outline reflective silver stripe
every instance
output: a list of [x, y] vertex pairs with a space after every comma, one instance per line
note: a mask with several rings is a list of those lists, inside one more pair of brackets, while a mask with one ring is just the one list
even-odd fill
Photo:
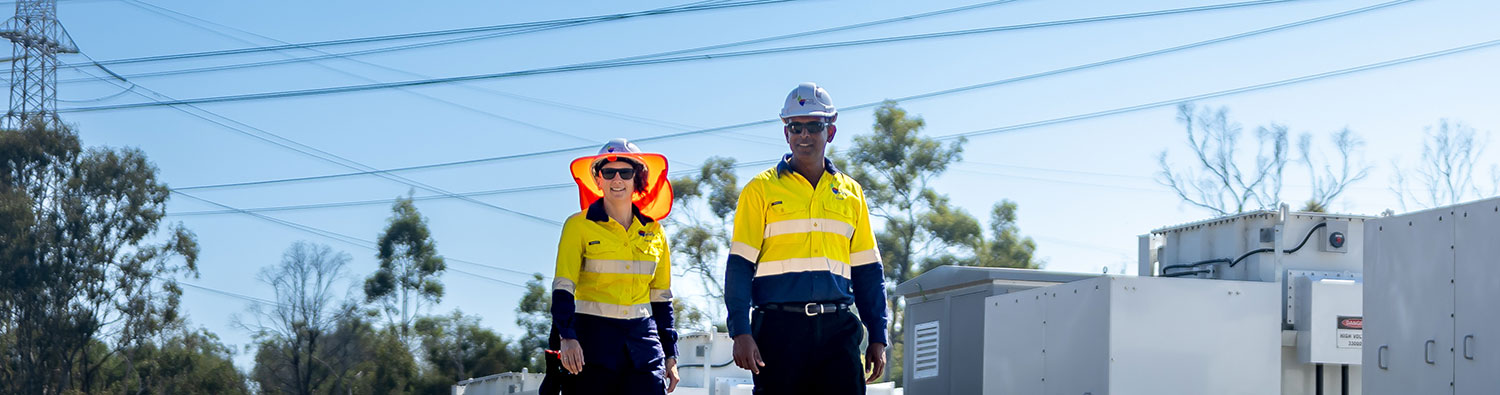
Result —
[[735, 241], [731, 244], [730, 253], [734, 255], [738, 255], [743, 258], [751, 262], [757, 261], [760, 255], [759, 249], [742, 242]]
[[851, 225], [839, 220], [823, 218], [815, 218], [813, 219], [802, 219], [778, 221], [766, 225], [764, 233], [765, 238], [781, 235], [819, 231], [843, 235], [846, 239], [852, 237], [855, 228]]
[[873, 248], [871, 249], [857, 252], [850, 254], [850, 261], [852, 266], [858, 266], [875, 263], [879, 262], [880, 258], [878, 250]]
[[672, 292], [667, 289], [652, 289], [649, 291], [650, 295], [650, 302], [668, 302], [672, 301], [673, 297]]
[[799, 272], [822, 271], [827, 271], [845, 278], [850, 278], [850, 266], [842, 262], [821, 257], [813, 258], [796, 258], [776, 261], [760, 262], [757, 266], [756, 277], [760, 277]]
[[656, 262], [650, 261], [614, 260], [590, 259], [585, 259], [582, 270], [583, 272], [598, 273], [631, 274], [643, 274], [647, 275], [654, 274]]
[[575, 303], [575, 313], [594, 315], [602, 317], [624, 319], [649, 317], [651, 315], [650, 303], [633, 305], [620, 305], [582, 300], [577, 300]]
[[562, 277], [558, 277], [554, 279], [552, 286], [553, 290], [562, 290], [571, 293], [575, 293], [576, 284], [572, 280]]

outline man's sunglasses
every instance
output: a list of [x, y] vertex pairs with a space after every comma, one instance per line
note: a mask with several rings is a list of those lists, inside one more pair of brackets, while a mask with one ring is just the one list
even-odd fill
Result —
[[815, 134], [824, 132], [827, 128], [829, 124], [823, 121], [811, 121], [809, 122], [792, 122], [785, 124], [785, 130], [789, 133], [794, 135], [803, 134], [801, 133]]
[[632, 168], [603, 168], [598, 172], [605, 180], [613, 180], [617, 174], [622, 180], [630, 180], [634, 178], [636, 171]]

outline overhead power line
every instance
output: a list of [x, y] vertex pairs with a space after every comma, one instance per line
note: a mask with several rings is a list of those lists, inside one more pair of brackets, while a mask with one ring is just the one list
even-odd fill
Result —
[[[204, 30], [214, 34], [249, 44], [254, 44], [214, 28], [226, 29], [278, 43], [286, 43], [274, 38], [208, 20], [174, 10], [137, 0], [128, 0], [127, 3], [176, 22]], [[682, 130], [694, 129], [697, 127], [685, 127], [668, 122], [616, 113], [592, 108], [545, 100], [500, 91], [481, 86], [467, 85], [459, 85], [463, 88], [497, 96], [580, 112], [651, 125]], [[481, 108], [431, 95], [407, 88], [403, 88], [398, 91], [488, 117], [557, 135], [574, 139], [592, 142], [596, 140], [514, 118]], [[337, 57], [341, 59], [418, 78], [433, 78], [429, 76], [350, 57]], [[376, 80], [357, 73], [317, 62], [313, 64], [328, 70], [368, 82], [376, 82]], [[726, 137], [759, 144], [769, 144], [765, 141], [726, 135]], [[306, 50], [322, 54], [330, 54], [314, 47]], [[222, 119], [222, 115], [214, 114]]]
[[[171, 106], [182, 112], [232, 131], [290, 150], [343, 167], [358, 171], [369, 171], [375, 168], [356, 161], [313, 147], [301, 143], [238, 121], [212, 113], [192, 105]], [[554, 226], [561, 226], [561, 222], [470, 198], [456, 195], [443, 189], [398, 175], [382, 172], [378, 172], [377, 176], [415, 188], [450, 196], [472, 203]], [[171, 98], [143, 86], [132, 83], [132, 87], [163, 97]], [[130, 91], [149, 100], [159, 100], [131, 90]], [[214, 116], [211, 117], [181, 108], [185, 107]], [[110, 72], [112, 76], [119, 78], [117, 74]], [[102, 70], [109, 71], [103, 66], [99, 66]], [[124, 82], [131, 82], [120, 78]]]
[[1220, 97], [1307, 82], [1399, 65], [1493, 47], [1500, 44], [1500, 38], [1487, 41], [1391, 60], [1271, 82], [1166, 100], [1046, 120], [940, 136], [939, 140], [948, 140], [1014, 131], [1100, 117]]
[[277, 302], [265, 299], [217, 289], [198, 285], [184, 282], [178, 282], [178, 284], [197, 289], [221, 295], [243, 300], [259, 304], [278, 307], [285, 307], [287, 306]]
[[[911, 15], [797, 33], [706, 46], [612, 59], [598, 62], [622, 62], [632, 60], [656, 58], [778, 41], [796, 38], [805, 38], [816, 35], [845, 31], [966, 11], [1013, 2], [1018, 0], [999, 0]], [[439, 42], [417, 44], [338, 53], [331, 53], [319, 51], [322, 55], [304, 57], [192, 68], [139, 73], [127, 75], [132, 78], [145, 78], [222, 71], [339, 58], [353, 59], [358, 56], [426, 47], [438, 44], [444, 44], [535, 32], [558, 27], [551, 27], [502, 32], [483, 36], [461, 38]], [[66, 80], [62, 83], [78, 82], [83, 80]], [[431, 79], [434, 77], [422, 77], [422, 79]]]
[[[305, 232], [364, 249], [379, 251], [378, 246], [372, 242], [351, 236], [289, 221], [234, 207], [174, 189], [172, 193], [218, 207], [234, 211], [273, 223]], [[444, 256], [444, 260], [477, 266], [523, 275], [530, 276], [536, 274], [528, 272]], [[454, 270], [456, 272], [475, 276], [509, 285], [525, 288], [524, 284], [482, 276], [471, 273]]]
[[[243, 211], [262, 213], [269, 212], [309, 210], [375, 205], [391, 205], [395, 199], [373, 199], [367, 200], [341, 202], [278, 206], [229, 210], [211, 210], [167, 213], [175, 217], [233, 214], [239, 214]], [[575, 187], [575, 183], [556, 183], [464, 193], [459, 195], [472, 197], [498, 195]], [[779, 159], [738, 162], [732, 168], [740, 168], [769, 165], [775, 163]], [[416, 201], [447, 199], [452, 197], [441, 195], [430, 195], [412, 198]], [[678, 176], [699, 173], [700, 169], [693, 168], [684, 170], [674, 171], [670, 174]]]
[[[180, 12], [137, 0], [124, 0], [128, 4], [176, 22], [193, 27], [227, 38], [247, 43], [252, 43], [205, 25], [209, 24], [265, 39], [279, 42], [279, 40], [239, 29], [230, 27]], [[482, 115], [549, 133], [574, 139], [588, 141], [593, 140], [581, 136], [519, 120], [469, 105], [444, 99], [409, 89], [398, 89], [398, 91]], [[377, 82], [369, 77], [346, 70], [316, 62], [312, 64], [328, 70], [368, 82]], [[354, 59], [346, 59], [352, 61], [378, 67], [384, 67], [360, 60]], [[320, 50], [310, 48], [307, 50], [321, 53], [327, 53]], [[195, 23], [187, 19], [197, 20], [203, 24]], [[390, 69], [399, 72], [405, 71]], [[100, 68], [104, 67], [101, 62]]]
[[[691, 5], [705, 2], [694, 3], [682, 6], [633, 12], [529, 22], [491, 25], [484, 26], [343, 39], [232, 49], [127, 58], [98, 61], [104, 65], [111, 65], [189, 59], [206, 57], [298, 49], [305, 49], [385, 41], [405, 40], [421, 38], [545, 27], [569, 26], [585, 23], [620, 20], [646, 16], [652, 16], [786, 2], [796, 0], [756, 0], [717, 4]], [[93, 65], [85, 63], [63, 65], [67, 67], [85, 67]]]
[[[947, 95], [1090, 69], [1172, 53], [1270, 33], [1306, 25], [1359, 14], [1400, 4], [1408, 3], [1414, 0], [1398, 0], [1255, 30], [1137, 54], [1069, 67], [942, 90], [895, 98], [890, 100], [903, 102]], [[384, 169], [388, 173], [482, 164], [550, 155], [596, 148], [592, 145], [587, 145], [507, 155]], [[367, 175], [372, 172], [352, 172], [335, 174], [194, 186], [179, 188], [185, 190], [245, 187], [274, 184], [318, 181]], [[709, 128], [665, 134], [637, 139], [634, 141], [657, 141], [776, 123], [778, 118], [767, 119]], [[877, 101], [839, 108], [844, 112], [880, 106], [885, 101]]]
[[[339, 53], [328, 53], [312, 56], [212, 66], [131, 74], [126, 76], [133, 78], [147, 78], [221, 71], [323, 60], [337, 58], [347, 58], [375, 54], [423, 48], [503, 37], [513, 36], [602, 22], [603, 21], [590, 21], [552, 26], [548, 26], [498, 32], [475, 36], [441, 40], [437, 41], [368, 49]], [[733, 4], [739, 6], [765, 4], [792, 0], [757, 0], [748, 2]], [[71, 80], [66, 82], [76, 82], [79, 80]]]
[[753, 50], [632, 60], [611, 60], [518, 71], [418, 80], [256, 93], [186, 99], [167, 102], [150, 102], [67, 108], [58, 112], [82, 112], [132, 109], [181, 104], [201, 104], [274, 99], [347, 93], [386, 89], [435, 85], [610, 68], [673, 63], [699, 60], [720, 59], [801, 51], [827, 49], [951, 37], [1016, 30], [1149, 17], [1290, 2], [1300, 0], [1259, 0], [1233, 3], [1057, 21], [900, 36]]

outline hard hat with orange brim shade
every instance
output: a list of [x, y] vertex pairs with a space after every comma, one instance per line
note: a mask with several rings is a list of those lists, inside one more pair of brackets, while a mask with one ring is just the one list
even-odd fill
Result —
[[645, 168], [644, 174], [637, 175], [645, 178], [645, 189], [637, 188], [632, 200], [635, 206], [646, 216], [658, 221], [664, 219], [671, 211], [673, 192], [667, 176], [668, 164], [667, 160], [663, 155], [655, 153], [644, 153], [635, 145], [624, 139], [613, 139], [602, 147], [598, 155], [577, 158], [570, 163], [570, 170], [579, 192], [580, 210], [586, 210], [591, 204], [603, 197], [603, 191], [594, 183], [593, 175], [595, 162], [604, 161], [628, 160], [636, 162]]

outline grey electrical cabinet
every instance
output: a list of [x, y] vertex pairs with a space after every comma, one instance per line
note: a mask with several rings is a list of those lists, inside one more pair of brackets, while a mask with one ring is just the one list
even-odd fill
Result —
[[1500, 199], [1491, 199], [1461, 206], [1453, 212], [1457, 228], [1456, 233], [1454, 290], [1455, 394], [1500, 394], [1500, 313], [1495, 304], [1500, 298]]
[[[1275, 301], [1280, 293], [1278, 284], [1265, 282], [1121, 276], [1107, 276], [986, 298], [985, 341], [975, 346], [983, 350], [983, 395], [995, 395], [1276, 394], [1280, 389], [1281, 358], [1280, 309]], [[951, 394], [976, 394], [956, 391]]]
[[948, 266], [936, 268], [897, 286], [895, 292], [902, 295], [906, 306], [902, 324], [905, 328], [903, 365], [904, 391], [909, 394], [980, 394], [986, 372], [984, 350], [987, 311], [984, 299], [988, 297], [1098, 277], [1094, 274], [1062, 273], [1020, 269]]
[[1363, 386], [1370, 394], [1500, 394], [1500, 321], [1493, 304], [1500, 296], [1500, 198], [1370, 220], [1365, 223]]

